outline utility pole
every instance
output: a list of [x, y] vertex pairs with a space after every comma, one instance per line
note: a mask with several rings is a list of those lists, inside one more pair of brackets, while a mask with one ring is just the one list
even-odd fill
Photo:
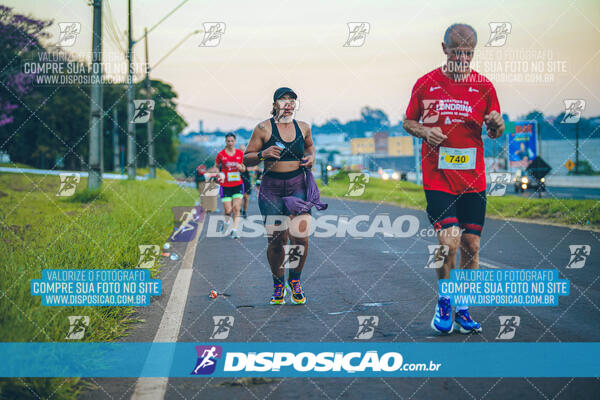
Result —
[[[153, 112], [150, 113], [150, 118], [147, 123], [148, 160], [149, 168], [149, 178], [152, 179], [156, 178], [156, 174], [154, 154], [153, 122]], [[146, 70], [145, 82], [146, 92], [146, 97], [148, 101], [152, 99], [151, 85], [149, 76], [150, 70], [148, 50], [148, 32], [146, 27], [144, 36], [145, 40], [145, 48]]]
[[132, 121], [134, 116], [134, 105], [133, 70], [132, 59], [133, 55], [132, 26], [131, 0], [128, 0], [128, 70], [128, 97], [127, 116], [128, 122], [127, 155], [128, 179], [135, 180], [136, 172], [135, 147], [135, 126]]
[[578, 121], [575, 125], [576, 142], [575, 147], [576, 147], [575, 158], [575, 174], [578, 175], [579, 171], [579, 128], [580, 122]]
[[113, 109], [113, 128], [112, 132], [113, 140], [113, 168], [115, 172], [120, 171], [119, 158], [119, 153], [120, 149], [119, 145], [118, 128], [118, 111], [115, 106]]
[[415, 181], [417, 185], [421, 185], [422, 183], [422, 177], [420, 173], [421, 168], [420, 157], [421, 156], [420, 152], [419, 139], [413, 136], [413, 144], [414, 160], [416, 179]]
[[102, 0], [93, 0], [93, 29], [92, 52], [92, 75], [94, 79], [91, 86], [90, 122], [88, 188], [91, 190], [99, 189], [101, 185], [102, 181], [101, 151], [103, 130], [102, 129], [102, 87], [101, 81], [102, 77], [101, 63], [102, 41], [101, 43], [102, 25]]

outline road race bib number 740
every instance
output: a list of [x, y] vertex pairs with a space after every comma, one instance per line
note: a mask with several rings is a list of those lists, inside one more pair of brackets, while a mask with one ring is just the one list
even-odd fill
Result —
[[444, 147], [440, 147], [439, 152], [438, 168], [442, 169], [465, 170], [474, 169], [476, 164], [476, 158], [477, 148], [461, 148], [463, 149]]
[[228, 173], [227, 174], [227, 180], [230, 182], [242, 180], [239, 172], [230, 172]]

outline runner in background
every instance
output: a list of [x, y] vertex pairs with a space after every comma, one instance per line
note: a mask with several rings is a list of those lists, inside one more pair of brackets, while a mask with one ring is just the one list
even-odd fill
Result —
[[[446, 57], [446, 64], [428, 73], [419, 79], [414, 86], [403, 125], [410, 134], [423, 139], [422, 155], [423, 185], [427, 202], [427, 214], [438, 235], [439, 244], [448, 247], [448, 253], [441, 268], [437, 269], [438, 279], [449, 279], [451, 269], [456, 268], [457, 251], [460, 247], [460, 268], [479, 269], [480, 237], [485, 219], [486, 201], [486, 182], [482, 128], [485, 123], [488, 136], [494, 139], [503, 135], [504, 125], [495, 89], [489, 80], [470, 68], [477, 39], [476, 31], [467, 24], [453, 24], [445, 32], [442, 49]], [[456, 328], [462, 333], [478, 332], [482, 330], [481, 325], [472, 319], [467, 306], [458, 306], [452, 322], [450, 298], [439, 296], [431, 327], [438, 332], [450, 333]]]
[[260, 190], [260, 186], [262, 181], [263, 171], [261, 167], [260, 166], [256, 166], [255, 175], [255, 183], [257, 194], [257, 198], [258, 200]]
[[[250, 172], [258, 169], [257, 165], [252, 167], [246, 167], [246, 170], [241, 173], [242, 180], [244, 185], [244, 190], [242, 204], [241, 215], [243, 219], [247, 218], [247, 210], [250, 196], [252, 192], [251, 176]], [[245, 152], [247, 146], [243, 144], [238, 147], [243, 152]]]
[[239, 239], [239, 235], [237, 231], [244, 188], [241, 173], [247, 169], [243, 163], [243, 152], [235, 148], [236, 136], [232, 133], [228, 133], [225, 137], [226, 143], [226, 147], [217, 154], [215, 162], [215, 166], [221, 171], [220, 182], [221, 186], [220, 193], [224, 209], [225, 221], [224, 230], [226, 233], [231, 224], [231, 237], [235, 239]]
[[[199, 196], [202, 196], [205, 189], [204, 185], [201, 184], [207, 181], [205, 176], [206, 170], [206, 165], [202, 164], [198, 166], [197, 167], [195, 171], [195, 181], [196, 187], [199, 193]], [[196, 203], [196, 205], [200, 205], [200, 199], [201, 201], [200, 197]]]

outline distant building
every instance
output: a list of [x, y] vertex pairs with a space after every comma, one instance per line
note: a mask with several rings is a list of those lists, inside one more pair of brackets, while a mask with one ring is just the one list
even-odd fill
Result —
[[338, 133], [334, 134], [313, 134], [313, 141], [315, 145], [318, 150], [322, 150], [330, 152], [333, 151], [338, 151], [342, 153], [350, 153], [350, 146], [347, 140], [347, 135], [344, 133]]
[[353, 155], [360, 154], [375, 154], [375, 143], [373, 138], [355, 138], [351, 140], [351, 152]]
[[379, 156], [390, 156], [394, 157], [399, 156], [413, 156], [413, 139], [409, 136], [396, 136], [388, 137], [386, 132], [377, 132], [370, 138], [361, 138], [351, 139], [351, 149], [353, 155], [368, 154], [375, 154]]
[[388, 132], [375, 132], [373, 135], [375, 153], [381, 155], [386, 155], [388, 152]]
[[195, 135], [190, 138], [192, 142], [200, 144], [211, 142], [216, 140], [216, 135]]
[[413, 138], [410, 136], [397, 136], [393, 137], [388, 137], [388, 156], [414, 156], [413, 147]]

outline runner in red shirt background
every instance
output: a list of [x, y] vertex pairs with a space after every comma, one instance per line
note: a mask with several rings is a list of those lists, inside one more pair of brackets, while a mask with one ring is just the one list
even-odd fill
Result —
[[[456, 267], [457, 251], [461, 251], [460, 268], [477, 269], [479, 264], [480, 237], [485, 218], [486, 198], [486, 183], [483, 141], [481, 135], [484, 122], [489, 137], [494, 139], [503, 135], [504, 125], [495, 89], [489, 80], [469, 67], [478, 38], [476, 32], [471, 26], [464, 24], [453, 24], [445, 32], [442, 49], [447, 59], [445, 65], [430, 72], [418, 79], [413, 89], [403, 126], [412, 135], [423, 139], [422, 150], [422, 169], [428, 216], [437, 233], [439, 244], [447, 247], [448, 251], [443, 264], [437, 271], [438, 279], [449, 279], [451, 269]], [[439, 297], [431, 327], [438, 332], [450, 333], [456, 328], [462, 333], [481, 332], [481, 325], [472, 319], [466, 306], [457, 306], [453, 324], [451, 314], [452, 308], [448, 297]]]
[[246, 170], [243, 160], [243, 152], [235, 148], [236, 136], [232, 133], [228, 133], [225, 137], [226, 143], [226, 147], [217, 154], [216, 158], [215, 165], [221, 172], [219, 182], [221, 186], [220, 194], [224, 209], [225, 220], [224, 231], [228, 231], [232, 218], [233, 222], [231, 228], [231, 237], [235, 239], [240, 238], [237, 231], [244, 188], [241, 173]]

